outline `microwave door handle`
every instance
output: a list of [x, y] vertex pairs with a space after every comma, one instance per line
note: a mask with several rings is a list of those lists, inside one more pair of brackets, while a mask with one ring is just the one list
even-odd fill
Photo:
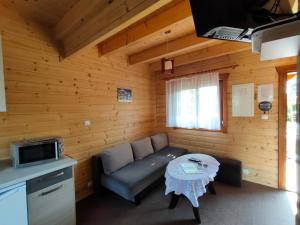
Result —
[[59, 153], [58, 148], [58, 144], [59, 143], [55, 142], [55, 146], [56, 160], [60, 159], [59, 158]]

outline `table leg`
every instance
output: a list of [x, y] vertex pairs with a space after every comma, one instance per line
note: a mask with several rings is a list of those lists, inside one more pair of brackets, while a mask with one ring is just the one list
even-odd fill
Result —
[[[170, 201], [169, 209], [174, 209], [176, 206], [179, 200], [180, 195], [175, 194], [175, 192], [172, 192], [171, 203]], [[193, 207], [193, 211], [195, 218], [196, 222], [199, 224], [201, 224], [201, 221], [199, 211], [199, 207]]]
[[199, 211], [199, 207], [193, 207], [193, 210], [196, 222], [199, 224], [201, 224], [201, 221]]
[[174, 209], [176, 206], [179, 200], [180, 195], [178, 195], [173, 192], [172, 195], [170, 205], [169, 204], [169, 209]]
[[216, 193], [213, 182], [210, 182], [208, 185], [208, 189], [211, 194], [216, 195]]

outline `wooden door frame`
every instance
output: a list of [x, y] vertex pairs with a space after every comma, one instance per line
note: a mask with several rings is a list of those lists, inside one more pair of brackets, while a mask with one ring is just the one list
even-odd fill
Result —
[[295, 64], [291, 64], [293, 65], [288, 65], [284, 66], [276, 67], [278, 74], [279, 87], [278, 88], [278, 185], [279, 189], [286, 190], [286, 155], [286, 127], [287, 105], [286, 85], [287, 77], [287, 73], [289, 72], [293, 72], [297, 71], [297, 65]]

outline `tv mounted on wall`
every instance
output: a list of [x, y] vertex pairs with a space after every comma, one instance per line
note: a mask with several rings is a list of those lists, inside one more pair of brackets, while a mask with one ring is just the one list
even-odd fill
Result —
[[251, 37], [253, 30], [257, 27], [299, 15], [299, 13], [285, 12], [280, 8], [280, 4], [285, 0], [215, 0], [190, 0], [191, 7], [195, 24], [196, 32], [199, 37], [203, 37], [227, 40], [251, 42]]

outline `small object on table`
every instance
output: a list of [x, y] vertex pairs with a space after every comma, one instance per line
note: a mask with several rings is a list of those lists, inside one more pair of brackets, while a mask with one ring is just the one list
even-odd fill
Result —
[[190, 161], [195, 162], [197, 163], [202, 162], [201, 160], [193, 157], [187, 159]]
[[200, 154], [188, 154], [180, 157], [170, 162], [167, 167], [165, 175], [166, 181], [166, 188], [165, 195], [172, 193], [172, 198], [168, 209], [174, 209], [178, 202], [180, 195], [184, 195], [191, 203], [193, 207], [194, 216], [197, 223], [200, 224], [201, 222], [199, 211], [199, 206], [198, 197], [199, 197], [206, 193], [206, 186], [210, 193], [216, 194], [216, 192], [212, 182], [213, 182], [220, 165], [218, 161], [212, 157], [208, 155]]
[[196, 174], [203, 173], [204, 171], [200, 169], [199, 169], [197, 165], [193, 163], [180, 163], [180, 165], [185, 173], [188, 174]]

